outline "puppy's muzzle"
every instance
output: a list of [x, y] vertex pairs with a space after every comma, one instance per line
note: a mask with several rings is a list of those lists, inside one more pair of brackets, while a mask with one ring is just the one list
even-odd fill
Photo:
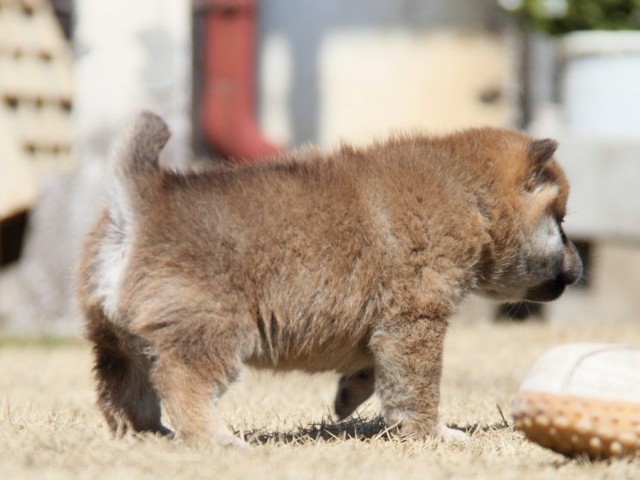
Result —
[[575, 246], [569, 242], [566, 246], [562, 263], [561, 268], [555, 278], [546, 281], [539, 285], [528, 290], [525, 297], [525, 300], [537, 302], [546, 302], [554, 300], [561, 296], [568, 285], [574, 284], [581, 278], [583, 271], [583, 267], [582, 262]]

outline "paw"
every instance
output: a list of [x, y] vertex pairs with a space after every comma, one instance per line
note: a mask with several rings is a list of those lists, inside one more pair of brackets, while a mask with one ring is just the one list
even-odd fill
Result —
[[442, 441], [448, 443], [452, 442], [469, 443], [471, 438], [464, 432], [460, 430], [451, 428], [447, 426], [443, 423], [440, 423], [438, 432], [437, 437]]
[[179, 442], [192, 446], [201, 445], [201, 446], [210, 445], [218, 448], [244, 450], [251, 450], [252, 448], [249, 443], [228, 431], [221, 431], [216, 433], [201, 434], [197, 435], [187, 435], [175, 433], [171, 438]]
[[174, 439], [176, 435], [173, 431], [167, 428], [162, 425], [160, 425], [160, 426], [154, 433], [163, 437], [165, 437], [169, 439]]
[[400, 436], [404, 438], [425, 439], [435, 440], [447, 443], [451, 443], [455, 442], [462, 443], [468, 443], [471, 439], [466, 433], [460, 430], [451, 428], [447, 426], [442, 422], [435, 423], [411, 417], [405, 414], [402, 419], [398, 413], [394, 411], [394, 415], [387, 415], [385, 422], [390, 426], [389, 432]]
[[249, 451], [253, 448], [247, 442], [240, 438], [228, 432], [224, 432], [226, 433], [221, 433], [215, 436], [214, 440], [216, 444], [226, 449], [233, 449]]

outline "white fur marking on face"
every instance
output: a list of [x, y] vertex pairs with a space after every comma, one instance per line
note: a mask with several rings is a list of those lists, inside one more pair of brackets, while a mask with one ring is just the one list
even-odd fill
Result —
[[545, 214], [526, 238], [522, 254], [522, 264], [515, 271], [501, 279], [501, 283], [490, 287], [485, 292], [493, 299], [506, 302], [520, 301], [526, 293], [527, 289], [537, 285], [556, 276], [562, 261], [564, 250], [564, 245], [560, 229], [555, 219], [551, 215]]
[[546, 203], [556, 197], [560, 192], [560, 188], [557, 184], [543, 183], [539, 183], [536, 187], [530, 194], [532, 197], [536, 197], [537, 201]]
[[563, 245], [561, 233], [559, 227], [554, 219], [547, 215], [540, 222], [534, 232], [534, 234], [531, 239], [531, 251], [533, 255], [537, 257], [548, 258], [553, 257], [563, 250]]

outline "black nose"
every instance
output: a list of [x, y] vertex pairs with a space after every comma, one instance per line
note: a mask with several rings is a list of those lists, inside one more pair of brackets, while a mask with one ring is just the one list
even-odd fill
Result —
[[577, 282], [581, 278], [583, 271], [583, 267], [581, 259], [577, 251], [572, 244], [572, 248], [565, 255], [562, 268], [561, 277], [563, 282], [567, 285], [571, 285]]

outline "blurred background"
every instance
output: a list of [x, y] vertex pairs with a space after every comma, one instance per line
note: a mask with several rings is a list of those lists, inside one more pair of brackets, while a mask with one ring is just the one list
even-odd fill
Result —
[[462, 322], [535, 319], [546, 322], [616, 322], [638, 319], [640, 299], [640, 0], [147, 0], [0, 0], [0, 334], [79, 334], [82, 325], [72, 295], [73, 270], [83, 234], [97, 214], [104, 197], [110, 144], [131, 116], [144, 107], [164, 115], [174, 132], [161, 161], [182, 166], [202, 158], [243, 157], [256, 161], [266, 154], [310, 143], [329, 150], [344, 141], [360, 144], [396, 131], [446, 132], [470, 126], [489, 125], [522, 129], [533, 135], [559, 139], [558, 158], [566, 170], [572, 187], [566, 228], [579, 247], [585, 264], [585, 278], [557, 302], [544, 306], [529, 304], [498, 307], [478, 299], [469, 300], [460, 313]]

